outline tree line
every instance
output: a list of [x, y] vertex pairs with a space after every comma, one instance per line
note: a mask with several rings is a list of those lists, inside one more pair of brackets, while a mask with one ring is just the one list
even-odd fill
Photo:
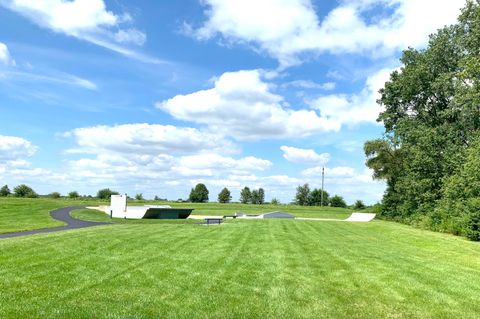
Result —
[[[323, 191], [323, 200], [321, 190], [317, 189], [310, 190], [309, 185], [305, 184], [297, 187], [297, 192], [294, 201], [295, 204], [305, 206], [319, 206], [323, 203], [324, 206], [340, 207], [348, 207], [342, 196], [337, 195], [330, 197], [328, 191]], [[253, 204], [260, 205], [265, 204], [265, 190], [261, 188], [251, 190], [246, 186], [241, 190], [239, 201], [243, 204]], [[32, 188], [27, 185], [23, 184], [15, 187], [12, 193], [7, 184], [0, 188], [0, 197], [10, 196], [21, 197], [34, 198], [39, 196]], [[200, 183], [190, 190], [188, 202], [199, 203], [209, 202], [209, 191], [204, 183]], [[76, 191], [70, 191], [66, 197], [73, 199], [80, 198], [95, 198], [103, 200], [108, 200], [113, 195], [117, 195], [120, 193], [109, 188], [104, 188], [97, 191], [96, 198], [90, 195], [86, 196], [82, 196]], [[218, 194], [217, 199], [218, 203], [230, 203], [232, 199], [230, 190], [225, 186]], [[45, 196], [52, 198], [60, 198], [63, 196], [58, 192], [53, 192]], [[366, 208], [362, 201], [358, 200], [353, 207], [359, 209]], [[143, 193], [137, 193], [134, 198], [127, 197], [130, 199], [144, 200]], [[273, 198], [270, 203], [273, 204], [281, 204], [276, 198]], [[162, 200], [157, 195], [154, 200]]]
[[[334, 195], [332, 198], [327, 191], [315, 188], [311, 190], [308, 183], [303, 185], [299, 185], [296, 190], [296, 195], [294, 199], [294, 203], [298, 205], [305, 206], [324, 206], [339, 207], [346, 208], [347, 204], [343, 197], [339, 195]], [[360, 200], [358, 200], [354, 203], [353, 208], [359, 210], [366, 208], [366, 205]]]
[[[245, 186], [241, 191], [240, 196], [240, 202], [244, 204], [265, 204], [265, 192], [263, 188], [255, 189], [251, 191], [249, 187]], [[196, 203], [209, 202], [209, 192], [207, 188], [204, 183], [198, 183], [195, 187], [191, 189], [189, 196], [189, 201]], [[232, 199], [230, 190], [225, 186], [219, 193], [216, 200], [220, 203], [230, 203]]]
[[[22, 184], [15, 187], [11, 191], [7, 184], [0, 188], [0, 197], [6, 197], [11, 196], [15, 197], [32, 198], [36, 198], [40, 196], [33, 188], [25, 184]], [[104, 188], [99, 190], [95, 198], [99, 199], [110, 199], [111, 195], [118, 195], [119, 193], [108, 188]], [[71, 191], [65, 196], [72, 199], [81, 198], [94, 198], [93, 196], [89, 195], [85, 195], [81, 196], [77, 191]], [[56, 198], [60, 198], [63, 196], [57, 191], [50, 193], [45, 197]], [[134, 197], [139, 200], [143, 200], [143, 195], [140, 193]]]
[[378, 119], [386, 127], [383, 138], [365, 142], [364, 149], [367, 158], [366, 165], [374, 171], [374, 178], [386, 181], [387, 187], [383, 197], [380, 213], [384, 218], [416, 225], [434, 230], [465, 236], [472, 240], [480, 241], [480, 1], [467, 1], [456, 24], [441, 29], [430, 37], [428, 48], [420, 50], [408, 48], [401, 57], [402, 68], [390, 74], [390, 79], [380, 91], [381, 96], [378, 102], [385, 108]]

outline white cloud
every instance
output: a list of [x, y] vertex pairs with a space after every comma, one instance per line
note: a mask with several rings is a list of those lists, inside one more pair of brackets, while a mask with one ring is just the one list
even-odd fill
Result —
[[132, 22], [132, 17], [128, 14], [119, 15], [107, 10], [104, 0], [75, 0], [71, 1], [63, 0], [49, 0], [45, 1], [29, 0], [6, 0], [0, 2], [0, 4], [18, 13], [42, 27], [50, 29], [56, 32], [61, 33], [87, 41], [141, 61], [151, 63], [163, 63], [163, 61], [158, 60], [129, 49], [117, 44], [127, 44], [142, 45], [146, 39], [146, 35], [142, 32], [133, 28], [122, 28], [121, 25]]
[[20, 137], [0, 135], [0, 162], [7, 162], [11, 165], [15, 166], [19, 166], [19, 161], [25, 161], [25, 159], [32, 156], [37, 151], [37, 147], [33, 146], [31, 142], [24, 139]]
[[210, 151], [221, 150], [227, 153], [235, 152], [233, 144], [221, 135], [202, 131], [194, 128], [178, 127], [168, 125], [148, 124], [145, 123], [141, 124], [127, 124], [112, 126], [101, 126], [78, 128], [66, 133], [66, 137], [73, 137], [77, 143], [78, 147], [69, 152], [78, 152], [97, 153], [101, 150], [108, 152], [127, 153], [139, 155], [149, 155], [179, 153], [189, 153], [203, 151]]
[[31, 142], [19, 137], [12, 136], [8, 136], [0, 135], [0, 161], [9, 161], [24, 160], [29, 157], [30, 157], [36, 152], [37, 148]]
[[[329, 168], [325, 168], [325, 177], [328, 178], [350, 178], [355, 176], [355, 169], [351, 167], [339, 166], [340, 167]], [[302, 171], [302, 175], [308, 177], [321, 177], [323, 168], [322, 166], [317, 166], [315, 167], [309, 168]]]
[[[423, 46], [428, 40], [428, 36], [439, 28], [455, 22], [461, 7], [465, 4], [465, 0], [425, 0], [421, 1], [403, 0], [380, 0], [342, 1], [322, 19], [318, 16], [310, 0], [265, 0], [261, 1], [249, 0], [237, 1], [205, 0], [207, 21], [199, 28], [195, 30], [189, 25], [190, 30], [197, 39], [209, 39], [219, 34], [225, 39], [232, 42], [253, 44], [279, 61], [283, 68], [302, 62], [302, 54], [310, 52], [317, 53], [328, 52], [335, 53], [360, 53], [382, 55], [411, 46]], [[424, 18], [427, 11], [429, 18]], [[374, 11], [379, 13], [372, 17]]]
[[97, 85], [90, 80], [76, 76], [71, 74], [60, 72], [36, 73], [32, 71], [24, 71], [14, 70], [12, 71], [8, 70], [3, 72], [4, 78], [10, 80], [8, 81], [13, 81], [17, 80], [21, 82], [26, 81], [42, 81], [54, 83], [64, 84], [78, 87], [90, 90], [97, 90]]
[[29, 141], [20, 137], [0, 135], [0, 180], [4, 183], [17, 183], [32, 182], [41, 183], [46, 180], [53, 181], [58, 181], [64, 177], [60, 174], [56, 174], [47, 169], [31, 167], [30, 159], [36, 152], [38, 148]]
[[330, 154], [326, 153], [318, 154], [312, 149], [307, 149], [285, 146], [281, 146], [280, 149], [284, 152], [283, 157], [287, 160], [293, 163], [304, 164], [325, 165], [330, 159]]
[[227, 134], [239, 139], [251, 139], [297, 137], [307, 136], [312, 134], [331, 131], [339, 131], [340, 123], [321, 117], [313, 110], [293, 110], [286, 107], [283, 98], [271, 91], [272, 85], [262, 80], [260, 70], [244, 70], [235, 72], [228, 72], [221, 75], [215, 82], [214, 88], [200, 91], [185, 95], [178, 95], [165, 101], [156, 103], [156, 107], [179, 119], [207, 125], [212, 130]]
[[330, 90], [334, 90], [336, 86], [336, 82], [317, 83], [313, 81], [309, 80], [293, 80], [295, 81], [288, 82], [282, 85], [285, 87], [291, 86], [294, 87], [306, 89], [311, 89]]
[[146, 39], [146, 35], [143, 33], [135, 29], [128, 29], [126, 30], [120, 30], [115, 33], [115, 40], [120, 43], [133, 43], [137, 45], [142, 45], [145, 43]]
[[7, 66], [15, 65], [15, 61], [12, 59], [9, 51], [7, 45], [1, 42], [0, 43], [0, 63]]
[[307, 102], [313, 108], [319, 111], [321, 116], [340, 123], [349, 125], [353, 125], [365, 122], [375, 123], [379, 113], [383, 111], [383, 107], [375, 102], [380, 98], [379, 91], [389, 79], [389, 77], [393, 69], [382, 69], [371, 76], [367, 78], [365, 88], [358, 94], [353, 94], [349, 95], [343, 94], [334, 94], [322, 96], [312, 101]]
[[228, 172], [231, 174], [246, 174], [253, 171], [264, 171], [272, 165], [270, 161], [254, 157], [247, 157], [236, 159], [213, 153], [200, 154], [187, 156], [183, 156], [178, 159], [173, 167], [173, 170], [178, 172], [184, 176], [188, 176], [192, 174], [196, 175], [200, 172], [203, 172], [199, 175], [215, 176], [219, 172]]

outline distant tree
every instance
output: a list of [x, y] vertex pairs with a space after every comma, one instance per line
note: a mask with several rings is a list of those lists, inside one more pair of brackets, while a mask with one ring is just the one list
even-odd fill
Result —
[[80, 197], [79, 193], [76, 191], [72, 191], [68, 193], [68, 197], [72, 199], [76, 199], [76, 198]]
[[254, 204], [259, 204], [259, 199], [260, 195], [258, 190], [254, 189], [253, 191], [252, 189], [251, 196], [251, 203]]
[[208, 198], [209, 192], [207, 188], [203, 183], [199, 183], [193, 188], [192, 189], [189, 196], [189, 201], [191, 202], [195, 202], [199, 203], [204, 202], [208, 202], [209, 198], [209, 196]]
[[346, 202], [345, 201], [342, 196], [336, 195], [331, 198], [330, 199], [330, 205], [333, 207], [339, 207], [346, 208], [347, 206]]
[[118, 195], [119, 193], [115, 191], [113, 191], [108, 188], [106, 188], [99, 190], [97, 193], [97, 198], [102, 199], [110, 199], [111, 195]]
[[5, 197], [10, 195], [11, 193], [10, 189], [9, 189], [8, 185], [4, 185], [1, 189], [0, 187], [0, 197]]
[[301, 205], [304, 206], [309, 205], [309, 201], [310, 189], [308, 183], [303, 185], [299, 185], [296, 190], [295, 202], [297, 205]]
[[353, 208], [356, 210], [361, 210], [366, 208], [365, 204], [361, 200], [357, 200], [354, 204]]
[[61, 194], [58, 192], [53, 192], [49, 194], [48, 197], [52, 198], [57, 199], [61, 197]]
[[16, 186], [14, 189], [14, 196], [17, 197], [26, 197], [33, 198], [38, 197], [37, 193], [30, 187], [28, 185], [23, 184]]
[[135, 199], [141, 201], [139, 200], [144, 200], [143, 195], [142, 193], [139, 193], [135, 195]]
[[154, 200], [159, 201], [160, 200], [159, 196], [155, 195], [154, 198]]
[[280, 201], [276, 198], [272, 198], [271, 202], [269, 202], [273, 205], [279, 205], [280, 203]]
[[263, 204], [265, 203], [265, 193], [263, 188], [259, 188], [258, 191], [258, 204], [262, 205]]
[[240, 196], [240, 201], [242, 204], [246, 204], [251, 202], [251, 192], [249, 188], [245, 186], [241, 191]]
[[[320, 206], [322, 203], [322, 190], [320, 189], [315, 189], [310, 192], [308, 199], [308, 205], [316, 206]], [[323, 190], [323, 206], [328, 206], [329, 202], [329, 194], [327, 191]]]
[[232, 197], [230, 191], [229, 192], [228, 188], [224, 187], [218, 195], [218, 202], [221, 203], [228, 203], [231, 201]]

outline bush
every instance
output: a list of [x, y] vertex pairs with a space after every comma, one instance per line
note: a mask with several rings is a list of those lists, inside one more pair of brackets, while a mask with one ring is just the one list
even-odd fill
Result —
[[52, 198], [57, 199], [61, 197], [61, 194], [58, 192], [53, 192], [49, 194], [48, 197]]
[[139, 193], [135, 195], [135, 199], [141, 201], [139, 200], [144, 200], [143, 194], [141, 193]]
[[365, 204], [361, 200], [357, 200], [354, 204], [353, 208], [356, 210], [362, 210], [366, 208]]
[[4, 185], [1, 189], [0, 187], [0, 197], [5, 197], [10, 195], [11, 193], [10, 189], [9, 189], [8, 185]]
[[464, 225], [465, 236], [469, 239], [475, 241], [480, 241], [480, 198], [475, 198], [468, 201], [466, 205], [467, 209], [467, 216], [466, 221]]
[[8, 197], [6, 196], [10, 195], [10, 188], [8, 188], [8, 185], [4, 185], [1, 189], [0, 187], [0, 197]]
[[38, 197], [37, 193], [30, 187], [28, 185], [23, 184], [16, 186], [14, 189], [14, 196], [17, 197], [21, 197], [34, 198]]
[[68, 197], [74, 199], [80, 197], [79, 193], [76, 191], [72, 191], [68, 193]]
[[273, 205], [279, 205], [280, 203], [280, 201], [276, 198], [272, 198], [271, 203]]
[[347, 206], [345, 201], [342, 196], [336, 195], [330, 199], [330, 205], [333, 207], [339, 207], [346, 208]]
[[104, 188], [106, 189], [102, 189], [97, 192], [97, 198], [102, 199], [110, 199], [111, 195], [118, 195], [119, 193], [115, 191], [110, 190], [109, 188]]

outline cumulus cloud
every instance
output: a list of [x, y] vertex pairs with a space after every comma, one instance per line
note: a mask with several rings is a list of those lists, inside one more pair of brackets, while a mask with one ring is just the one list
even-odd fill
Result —
[[[328, 178], [350, 178], [355, 176], [355, 169], [351, 167], [341, 166], [337, 167], [331, 168], [325, 168], [325, 176]], [[309, 168], [302, 171], [302, 175], [304, 176], [311, 177], [320, 177], [322, 174], [323, 167], [321, 166], [317, 166], [315, 167]]]
[[10, 182], [20, 183], [27, 182], [35, 182], [40, 183], [46, 179], [56, 181], [64, 177], [60, 174], [55, 174], [48, 170], [43, 168], [33, 167], [30, 162], [30, 158], [35, 154], [38, 148], [29, 141], [21, 137], [0, 135], [0, 180], [5, 183]]
[[7, 45], [1, 42], [0, 43], [0, 63], [6, 66], [8, 66], [15, 65], [15, 61], [12, 59], [9, 51]]
[[[324, 17], [319, 17], [310, 0], [268, 0], [260, 1], [250, 0], [238, 1], [206, 0], [202, 2], [206, 7], [205, 13], [207, 20], [198, 29], [188, 26], [190, 31], [197, 39], [209, 39], [218, 35], [231, 42], [253, 44], [279, 61], [282, 67], [287, 67], [301, 62], [303, 54], [310, 52], [317, 53], [360, 53], [380, 55], [411, 46], [422, 46], [428, 41], [428, 35], [447, 24], [454, 23], [461, 7], [465, 4], [465, 0], [426, 0], [422, 1], [400, 0], [376, 0], [342, 1]], [[428, 19], [424, 18], [428, 11]]]
[[197, 175], [200, 171], [202, 175], [213, 176], [219, 171], [227, 171], [231, 174], [247, 174], [253, 171], [264, 171], [272, 165], [270, 161], [250, 156], [238, 159], [228, 157], [213, 153], [207, 153], [201, 154], [180, 157], [172, 169], [184, 176], [188, 176], [192, 173]]
[[201, 131], [195, 128], [179, 127], [168, 125], [149, 124], [143, 123], [127, 124], [112, 126], [107, 126], [103, 125], [91, 127], [78, 128], [63, 134], [67, 137], [73, 137], [77, 144], [76, 148], [69, 150], [69, 152], [98, 153], [101, 149], [105, 152], [111, 152], [128, 153], [140, 155], [146, 155], [180, 153], [189, 153], [203, 151], [221, 150], [227, 153], [236, 152], [234, 145], [219, 134]]
[[179, 95], [164, 101], [156, 103], [156, 107], [168, 113], [177, 119], [184, 120], [207, 125], [211, 129], [243, 140], [254, 139], [295, 137], [300, 137], [322, 132], [337, 131], [341, 128], [341, 123], [321, 117], [313, 110], [294, 110], [287, 107], [283, 97], [272, 92], [272, 85], [264, 81], [260, 70], [243, 70], [241, 71], [223, 73], [215, 82], [213, 88], [184, 95]]
[[31, 142], [19, 137], [12, 136], [8, 136], [0, 135], [0, 161], [8, 161], [23, 160], [32, 156], [36, 152], [37, 148]]
[[285, 146], [281, 146], [280, 149], [284, 152], [283, 157], [287, 160], [293, 163], [304, 164], [325, 165], [330, 159], [330, 154], [326, 153], [318, 154], [312, 149], [307, 149]]
[[[127, 124], [114, 126], [100, 126], [75, 129], [63, 135], [74, 139], [77, 146], [68, 151], [72, 155], [80, 155], [79, 159], [69, 160], [68, 165], [72, 179], [80, 181], [83, 177], [98, 183], [110, 180], [125, 184], [146, 183], [154, 183], [154, 181], [176, 181], [182, 185], [190, 184], [193, 179], [206, 178], [210, 180], [220, 180], [231, 174], [244, 175], [267, 170], [272, 164], [270, 161], [251, 156], [236, 158], [225, 154], [237, 152], [231, 142], [220, 135], [191, 128], [146, 124]], [[83, 154], [90, 154], [86, 158]]]
[[393, 69], [382, 69], [368, 77], [364, 88], [360, 93], [347, 95], [348, 94], [337, 94], [325, 95], [308, 102], [312, 108], [319, 111], [321, 116], [330, 120], [346, 124], [353, 125], [364, 122], [375, 123], [379, 113], [383, 111], [383, 107], [376, 102], [380, 97], [379, 91], [389, 79], [389, 77]]
[[142, 32], [134, 28], [123, 28], [122, 24], [128, 23], [132, 22], [132, 18], [128, 13], [124, 14], [117, 14], [107, 9], [103, 0], [72, 0], [74, 1], [60, 0], [39, 1], [31, 0], [6, 0], [0, 2], [0, 4], [11, 10], [20, 14], [40, 26], [61, 33], [80, 39], [88, 41], [95, 44], [142, 61], [152, 63], [163, 63], [161, 61], [154, 59], [122, 46], [124, 44], [142, 45], [146, 39], [146, 35]]
[[293, 87], [305, 89], [311, 89], [330, 90], [334, 90], [336, 86], [336, 82], [317, 83], [313, 81], [309, 80], [295, 80], [283, 84], [284, 87]]

